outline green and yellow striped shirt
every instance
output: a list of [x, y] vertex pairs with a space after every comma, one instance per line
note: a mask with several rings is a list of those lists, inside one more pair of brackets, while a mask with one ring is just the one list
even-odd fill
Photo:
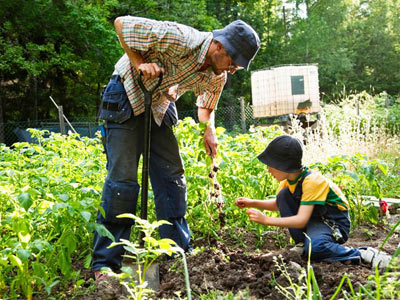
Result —
[[[349, 211], [349, 205], [343, 193], [335, 183], [330, 180], [319, 173], [311, 171], [311, 174], [306, 177], [303, 182], [302, 187], [302, 191], [303, 191], [300, 202], [301, 205], [324, 205], [326, 204], [337, 208], [342, 211]], [[307, 167], [293, 182], [286, 179], [280, 182], [280, 184], [277, 190], [277, 195], [283, 188], [288, 187], [291, 193], [293, 194], [300, 179], [309, 171]]]
[[[196, 106], [215, 110], [227, 78], [226, 72], [216, 76], [211, 69], [202, 72], [198, 71], [205, 62], [207, 52], [212, 41], [212, 32], [201, 32], [193, 28], [178, 23], [152, 20], [138, 17], [126, 16], [123, 20], [122, 34], [125, 42], [132, 50], [138, 52], [147, 63], [154, 62], [165, 69], [163, 81], [160, 87], [154, 92], [152, 110], [156, 124], [160, 125], [171, 100], [176, 101], [181, 95], [190, 90], [194, 92], [197, 97]], [[144, 112], [144, 96], [137, 82], [138, 72], [130, 63], [128, 56], [124, 54], [116, 64], [114, 74], [119, 74], [122, 79], [135, 116], [139, 115]], [[149, 79], [145, 78], [144, 83], [148, 90], [157, 84], [158, 79]]]

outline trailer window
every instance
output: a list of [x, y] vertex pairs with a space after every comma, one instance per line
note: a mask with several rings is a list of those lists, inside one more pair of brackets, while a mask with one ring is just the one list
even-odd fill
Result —
[[292, 95], [303, 95], [304, 93], [304, 76], [302, 75], [298, 75], [300, 76], [291, 76], [291, 81]]

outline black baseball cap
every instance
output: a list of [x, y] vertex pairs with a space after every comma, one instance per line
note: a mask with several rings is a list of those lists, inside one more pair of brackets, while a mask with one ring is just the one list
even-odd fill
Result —
[[235, 63], [240, 66], [248, 70], [250, 64], [253, 59], [258, 51], [260, 47], [260, 40], [258, 35], [253, 28], [242, 20], [236, 20], [226, 26], [222, 29], [212, 31], [213, 38], [222, 44]]
[[289, 173], [295, 173], [301, 171], [303, 167], [302, 162], [303, 151], [301, 143], [298, 139], [288, 135], [283, 135], [274, 139], [266, 148], [257, 158], [262, 162], [267, 165], [278, 170]]

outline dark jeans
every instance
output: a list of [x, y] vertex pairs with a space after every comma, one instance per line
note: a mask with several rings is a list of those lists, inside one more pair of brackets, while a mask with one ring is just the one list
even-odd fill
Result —
[[[342, 245], [348, 238], [350, 227], [350, 222], [348, 212], [344, 212], [327, 205], [321, 214], [322, 208], [315, 204], [313, 214], [310, 219], [305, 228], [301, 229], [289, 228], [290, 235], [296, 243], [304, 242], [305, 246], [305, 255], [308, 255], [311, 246], [311, 259], [317, 261], [352, 261], [359, 262], [361, 253], [356, 249]], [[282, 217], [289, 217], [297, 214], [300, 204], [290, 192], [288, 188], [284, 188], [277, 196], [277, 204]], [[332, 229], [322, 221], [321, 215], [326, 219], [335, 224], [340, 228], [343, 238], [340, 242], [336, 241], [332, 234]], [[311, 239], [306, 238], [306, 234]]]
[[[97, 222], [103, 224], [114, 236], [117, 242], [121, 239], [129, 239], [133, 220], [125, 218], [116, 218], [117, 215], [124, 213], [136, 213], [136, 206], [140, 188], [138, 182], [137, 174], [139, 159], [143, 151], [144, 129], [144, 114], [135, 117], [132, 113], [127, 120], [120, 123], [116, 120], [107, 122], [105, 128], [105, 145], [107, 157], [107, 166], [108, 174], [104, 184], [101, 204], [106, 214], [105, 219], [98, 211]], [[168, 220], [173, 225], [162, 225], [159, 229], [161, 238], [169, 238], [175, 241], [182, 249], [187, 250], [189, 246], [190, 232], [185, 216], [186, 208], [186, 183], [182, 161], [179, 153], [178, 144], [173, 132], [172, 128], [163, 124], [159, 127], [152, 119], [150, 157], [150, 179], [154, 193], [157, 220]], [[109, 267], [117, 271], [121, 266], [122, 256], [124, 250], [122, 246], [107, 248], [110, 244], [111, 240], [95, 232], [94, 241], [94, 250], [92, 266], [93, 270], [99, 270], [103, 267]], [[118, 92], [123, 93], [123, 97], [116, 95], [115, 97], [127, 100], [126, 94], [122, 84], [117, 80], [111, 80], [104, 92], [114, 95]]]

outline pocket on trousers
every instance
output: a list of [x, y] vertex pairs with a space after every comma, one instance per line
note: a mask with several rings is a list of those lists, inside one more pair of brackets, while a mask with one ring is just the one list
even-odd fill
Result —
[[132, 113], [132, 108], [126, 93], [125, 90], [119, 91], [108, 91], [104, 92], [102, 96], [102, 100], [99, 111], [98, 118], [101, 119], [117, 123], [123, 123], [131, 117]]
[[127, 218], [117, 218], [118, 215], [126, 213], [135, 214], [136, 210], [137, 200], [140, 187], [137, 183], [130, 183], [118, 182], [106, 181], [103, 191], [103, 201], [101, 204], [105, 212], [105, 218], [101, 217], [100, 219], [105, 223], [122, 224], [131, 225], [134, 223], [133, 219]]
[[186, 208], [187, 197], [186, 190], [186, 182], [185, 178], [182, 174], [181, 176], [174, 176], [169, 178], [167, 189], [169, 204], [170, 213], [169, 216], [173, 218], [180, 218], [185, 216]]

